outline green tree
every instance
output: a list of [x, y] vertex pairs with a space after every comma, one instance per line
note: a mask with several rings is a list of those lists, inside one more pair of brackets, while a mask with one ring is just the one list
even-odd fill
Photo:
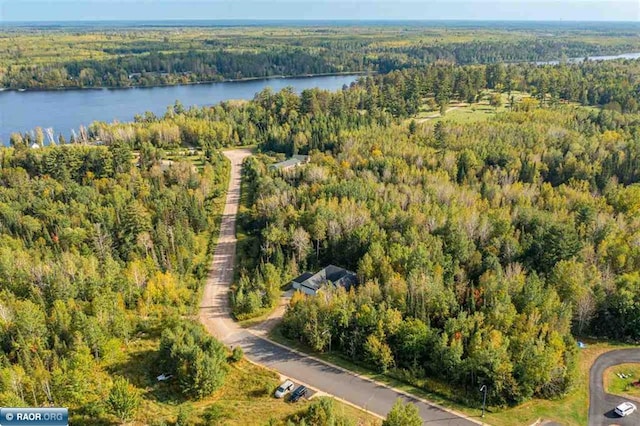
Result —
[[242, 348], [239, 346], [237, 346], [233, 348], [231, 357], [231, 361], [236, 362], [238, 362], [243, 358], [244, 354]]
[[107, 403], [112, 411], [121, 421], [126, 422], [134, 418], [141, 401], [140, 392], [134, 387], [125, 378], [117, 377], [108, 395]]
[[497, 109], [503, 105], [502, 95], [499, 93], [495, 93], [490, 96], [489, 102], [491, 106]]
[[387, 371], [389, 367], [393, 365], [394, 361], [391, 350], [388, 344], [375, 335], [370, 335], [367, 339], [364, 346], [365, 351], [370, 362], [374, 364], [383, 373]]
[[176, 376], [180, 389], [185, 395], [199, 399], [209, 395], [223, 384], [227, 369], [226, 356], [224, 348], [217, 340], [207, 334], [201, 325], [186, 321], [180, 321], [163, 331], [161, 338], [159, 356], [159, 363], [162, 367], [164, 372], [169, 372]]
[[394, 404], [391, 410], [387, 415], [387, 417], [382, 424], [384, 426], [420, 426], [423, 422], [419, 414], [417, 407], [411, 403], [403, 404], [402, 399], [398, 398]]
[[333, 399], [326, 397], [322, 397], [314, 400], [310, 405], [304, 418], [307, 424], [312, 425], [334, 425], [336, 421], [335, 405]]

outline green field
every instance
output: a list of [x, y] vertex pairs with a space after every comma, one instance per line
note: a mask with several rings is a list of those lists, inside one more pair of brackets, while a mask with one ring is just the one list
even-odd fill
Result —
[[[621, 364], [610, 368], [605, 371], [604, 376], [605, 389], [609, 393], [623, 396], [640, 401], [640, 376], [640, 364], [634, 363], [628, 364]], [[621, 378], [619, 374], [625, 375]]]
[[[513, 100], [514, 106], [526, 100], [533, 103], [535, 106], [539, 105], [539, 100], [532, 97], [529, 93], [514, 91], [510, 95], [507, 93], [500, 93], [502, 101], [500, 106], [491, 106], [489, 100], [490, 96], [496, 93], [494, 90], [484, 90], [477, 102], [471, 103], [453, 101], [447, 105], [447, 111], [443, 117], [438, 110], [438, 109], [426, 103], [422, 105], [419, 112], [412, 118], [406, 120], [407, 123], [414, 119], [416, 123], [447, 121], [462, 123], [470, 123], [484, 121], [491, 119], [500, 113], [511, 111], [511, 101]], [[583, 106], [575, 103], [561, 102], [565, 105], [569, 104], [577, 107], [589, 109], [598, 109], [591, 106]]]
[[[140, 337], [130, 342], [117, 362], [108, 368], [112, 373], [124, 376], [142, 392], [143, 400], [135, 421], [131, 425], [151, 425], [174, 424], [179, 415], [193, 425], [217, 424], [222, 425], [259, 425], [268, 423], [274, 425], [284, 424], [289, 417], [305, 410], [310, 401], [302, 400], [294, 404], [273, 397], [273, 393], [280, 380], [278, 374], [244, 360], [230, 365], [230, 369], [223, 386], [211, 396], [199, 401], [193, 402], [181, 400], [171, 388], [170, 382], [158, 382], [149, 372], [154, 371], [155, 357], [159, 343], [157, 339]], [[350, 418], [358, 425], [380, 425], [378, 418], [335, 400], [337, 412]]]

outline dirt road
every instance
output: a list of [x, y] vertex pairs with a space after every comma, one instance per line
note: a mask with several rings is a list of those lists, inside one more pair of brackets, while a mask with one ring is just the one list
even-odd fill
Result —
[[251, 155], [251, 151], [247, 149], [228, 150], [224, 153], [231, 163], [231, 173], [225, 206], [221, 222], [219, 237], [206, 283], [200, 308], [200, 320], [210, 334], [215, 336], [224, 342], [228, 341], [234, 334], [243, 330], [232, 320], [229, 302], [229, 288], [233, 280], [236, 246], [237, 241], [235, 232], [236, 224], [236, 217], [240, 200], [242, 163], [245, 158]]
[[243, 160], [252, 153], [248, 150], [233, 150], [224, 153], [231, 162], [231, 177], [218, 241], [204, 292], [200, 310], [200, 320], [208, 331], [229, 346], [241, 346], [247, 358], [253, 362], [273, 369], [297, 382], [306, 384], [314, 388], [378, 415], [385, 417], [398, 397], [414, 404], [418, 409], [425, 424], [434, 425], [469, 426], [481, 423], [476, 419], [472, 419], [433, 404], [353, 373], [277, 344], [265, 338], [266, 330], [259, 327], [254, 331], [241, 328], [232, 318], [229, 303], [229, 288], [233, 280], [236, 243], [235, 228], [236, 216], [240, 199], [241, 169]]

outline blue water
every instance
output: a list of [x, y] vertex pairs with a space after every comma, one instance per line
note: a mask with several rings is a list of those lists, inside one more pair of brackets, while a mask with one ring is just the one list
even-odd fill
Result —
[[[141, 114], [148, 110], [157, 115], [164, 114], [168, 106], [179, 100], [186, 106], [206, 106], [232, 99], [252, 99], [256, 93], [269, 86], [276, 91], [291, 85], [297, 93], [304, 89], [317, 87], [328, 90], [339, 90], [345, 85], [349, 85], [358, 78], [354, 75], [342, 75], [340, 76], [322, 76], [299, 78], [275, 78], [271, 79], [148, 88], [116, 89], [67, 90], [59, 91], [8, 91], [0, 92], [0, 144], [8, 144], [10, 133], [30, 131], [39, 126], [44, 129], [53, 128], [55, 135], [63, 134], [68, 138], [72, 130], [77, 130], [81, 124], [86, 126], [95, 121], [132, 121], [135, 114]], [[627, 53], [619, 55], [597, 56], [589, 57], [590, 60], [598, 61], [620, 59], [640, 59], [640, 53]], [[572, 63], [581, 62], [585, 58], [571, 58], [566, 61]], [[560, 61], [545, 61], [536, 64], [558, 64]]]
[[[616, 55], [592, 56], [586, 57], [591, 61], [604, 61], [622, 59], [640, 59], [640, 52], [638, 53], [627, 53]], [[557, 65], [561, 62], [557, 60], [551, 61], [541, 61], [535, 63], [538, 65]], [[583, 62], [585, 58], [569, 58], [566, 63], [579, 63]]]
[[317, 88], [334, 91], [352, 83], [358, 78], [354, 75], [343, 75], [339, 76], [322, 76], [299, 78], [279, 78], [260, 80], [146, 88], [43, 91], [8, 91], [0, 92], [0, 144], [8, 144], [11, 132], [27, 132], [39, 126], [44, 129], [53, 128], [55, 135], [63, 134], [68, 138], [72, 130], [77, 130], [81, 124], [86, 126], [95, 121], [132, 121], [135, 115], [150, 111], [157, 115], [164, 114], [168, 106], [179, 100], [186, 106], [206, 106], [232, 99], [252, 99], [256, 93], [269, 86], [276, 91], [291, 85], [296, 92], [309, 88]]

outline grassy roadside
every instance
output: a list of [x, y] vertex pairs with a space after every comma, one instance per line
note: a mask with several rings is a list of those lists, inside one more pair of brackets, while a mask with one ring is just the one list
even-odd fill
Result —
[[267, 320], [271, 315], [277, 307], [276, 306], [268, 308], [264, 308], [252, 314], [250, 318], [245, 319], [236, 321], [239, 326], [243, 328], [250, 328], [259, 324]]
[[[244, 360], [231, 364], [223, 386], [209, 397], [194, 402], [181, 400], [176, 392], [172, 391], [168, 382], [157, 382], [150, 372], [154, 370], [155, 356], [160, 342], [154, 335], [135, 339], [128, 346], [121, 359], [109, 368], [114, 372], [124, 376], [142, 392], [142, 403], [136, 419], [129, 425], [174, 425], [180, 415], [188, 425], [284, 425], [288, 418], [307, 409], [310, 403], [306, 399], [294, 404], [273, 397], [273, 392], [279, 383], [279, 378], [276, 373]], [[378, 418], [335, 400], [335, 411], [353, 420], [356, 425], [377, 426], [381, 423]]]
[[313, 352], [307, 347], [282, 335], [280, 328], [276, 327], [269, 333], [269, 338], [276, 342], [311, 355], [317, 358], [365, 377], [428, 400], [444, 407], [459, 411], [471, 417], [480, 417], [481, 413], [481, 409], [470, 408], [459, 404], [453, 401], [452, 390], [444, 384], [433, 380], [423, 381], [424, 388], [397, 379], [389, 375], [378, 373], [369, 369], [362, 365], [354, 363], [339, 354], [334, 352], [326, 353], [321, 353]]
[[[248, 199], [247, 182], [243, 175], [241, 182], [241, 189], [236, 226], [236, 236], [237, 240], [236, 253], [236, 262], [234, 270], [234, 284], [238, 282], [243, 271], [249, 274], [258, 267], [257, 261], [260, 257], [260, 248], [258, 239], [243, 227], [245, 217], [251, 213], [251, 206]], [[271, 314], [278, 308], [278, 302], [271, 306], [263, 307], [252, 312], [238, 315], [233, 314], [235, 319], [241, 327], [247, 328], [258, 324], [268, 319]], [[257, 145], [241, 147], [251, 149], [253, 154], [257, 154]], [[282, 287], [282, 291], [287, 290]]]
[[[640, 401], [640, 386], [634, 385], [640, 381], [640, 364], [636, 363], [628, 363], [626, 364], [622, 364], [608, 368], [604, 374], [604, 381], [605, 391], [609, 393], [618, 395]], [[626, 377], [620, 375], [625, 375]]]
[[[585, 340], [587, 347], [579, 352], [578, 376], [573, 391], [562, 398], [554, 400], [533, 399], [513, 408], [488, 407], [484, 420], [487, 424], [498, 426], [517, 426], [534, 424], [538, 419], [551, 420], [569, 426], [577, 426], [587, 424], [588, 420], [588, 405], [589, 373], [590, 367], [598, 356], [611, 350], [634, 346], [608, 342], [601, 342]], [[426, 399], [444, 407], [458, 411], [472, 417], [480, 417], [481, 409], [467, 406], [455, 401], [455, 391], [444, 383], [429, 379], [408, 383], [388, 375], [377, 373], [359, 364], [355, 364], [336, 353], [315, 353], [299, 343], [291, 340], [282, 335], [281, 330], [277, 327], [268, 335], [274, 341], [312, 355], [318, 358], [363, 376]]]
[[[237, 240], [236, 253], [236, 264], [234, 270], [234, 281], [239, 280], [239, 274], [238, 261], [241, 257], [240, 254], [249, 249], [253, 244], [252, 237], [248, 233], [243, 226], [243, 222], [242, 218], [249, 213], [250, 209], [247, 192], [247, 183], [242, 175], [241, 183], [240, 198], [238, 209], [236, 224], [236, 236]], [[257, 147], [255, 146], [248, 146], [244, 148], [250, 148], [255, 155]]]
[[[209, 236], [207, 245], [206, 260], [206, 269], [208, 270], [210, 264], [213, 257], [214, 250], [217, 244], [227, 193], [230, 176], [230, 162], [225, 158], [225, 166], [213, 192], [214, 194], [209, 201], [210, 205], [209, 209], [209, 213], [213, 223], [209, 231]], [[206, 274], [202, 278], [194, 297], [197, 298], [192, 305], [195, 313], [200, 305], [204, 289], [204, 283], [206, 279]], [[203, 169], [199, 169], [201, 173]]]

